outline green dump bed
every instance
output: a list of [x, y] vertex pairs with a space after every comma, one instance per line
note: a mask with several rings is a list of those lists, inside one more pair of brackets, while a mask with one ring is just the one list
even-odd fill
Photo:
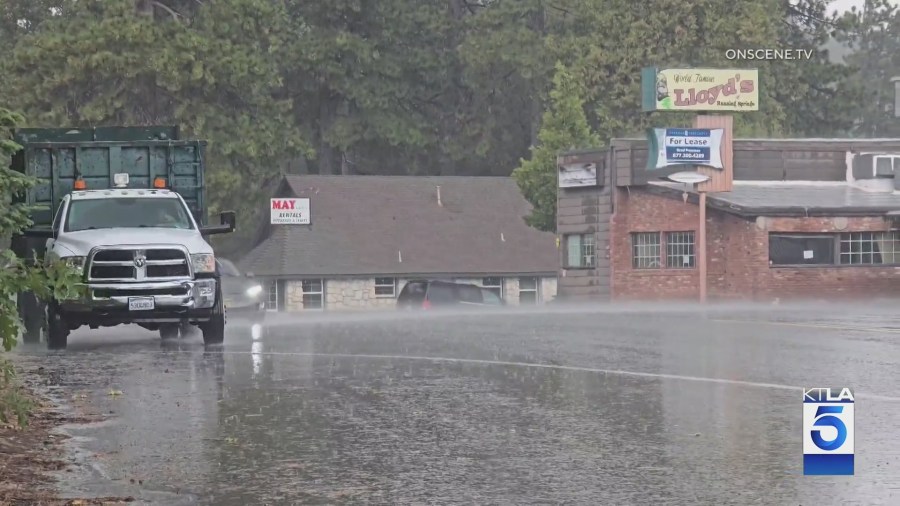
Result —
[[38, 179], [39, 183], [24, 196], [24, 202], [35, 207], [32, 217], [35, 226], [49, 226], [62, 198], [73, 189], [76, 179], [84, 180], [87, 190], [113, 188], [113, 175], [119, 173], [129, 173], [129, 188], [151, 188], [156, 177], [165, 179], [169, 188], [180, 193], [200, 222], [206, 223], [206, 209], [204, 175], [205, 141], [180, 140], [177, 127], [115, 127], [86, 129], [19, 129], [14, 134], [15, 141], [24, 147], [13, 159], [12, 168]]

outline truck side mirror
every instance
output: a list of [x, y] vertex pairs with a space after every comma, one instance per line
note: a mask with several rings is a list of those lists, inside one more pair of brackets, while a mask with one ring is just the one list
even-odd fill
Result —
[[233, 211], [228, 211], [220, 213], [220, 219], [223, 224], [201, 227], [201, 235], [209, 235], [230, 233], [235, 230], [236, 216]]
[[220, 220], [223, 225], [228, 225], [233, 232], [236, 228], [236, 213], [233, 211], [226, 211], [221, 213], [220, 214]]

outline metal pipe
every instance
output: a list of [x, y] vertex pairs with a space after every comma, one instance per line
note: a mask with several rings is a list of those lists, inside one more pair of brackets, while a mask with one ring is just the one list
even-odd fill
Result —
[[705, 303], [707, 299], [707, 257], [706, 234], [707, 230], [706, 215], [706, 191], [699, 191], [699, 219], [700, 221], [698, 231], [698, 248], [697, 255], [699, 275], [699, 297], [701, 303]]

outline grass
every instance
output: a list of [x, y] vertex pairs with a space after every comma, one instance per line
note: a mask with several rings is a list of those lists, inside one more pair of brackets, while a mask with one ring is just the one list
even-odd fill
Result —
[[13, 365], [4, 359], [0, 359], [0, 425], [22, 428], [26, 427], [28, 423], [28, 418], [35, 406], [34, 402], [21, 385], [17, 382]]

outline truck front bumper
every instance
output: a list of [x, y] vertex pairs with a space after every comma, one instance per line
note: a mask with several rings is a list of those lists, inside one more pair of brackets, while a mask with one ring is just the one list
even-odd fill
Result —
[[[91, 283], [84, 286], [83, 294], [80, 298], [58, 301], [59, 309], [68, 322], [74, 325], [106, 326], [127, 323], [172, 323], [187, 320], [193, 323], [198, 323], [209, 320], [216, 301], [218, 279], [207, 279], [167, 281], [137, 283]], [[136, 298], [153, 299], [153, 309], [132, 310], [130, 302]]]

